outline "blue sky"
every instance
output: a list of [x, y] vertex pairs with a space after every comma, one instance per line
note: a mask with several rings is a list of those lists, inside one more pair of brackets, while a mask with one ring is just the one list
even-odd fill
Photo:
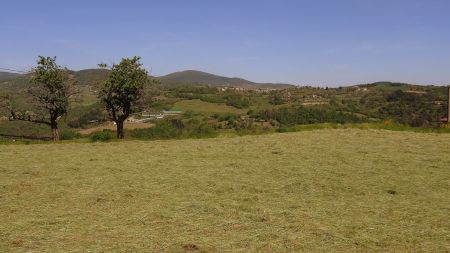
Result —
[[259, 82], [284, 82], [308, 85], [333, 86], [386, 80], [425, 84], [450, 84], [450, 1], [446, 0], [224, 0], [197, 0], [123, 1], [45, 0], [35, 1], [0, 1], [0, 68], [9, 68], [25, 70], [33, 66], [38, 55], [57, 56], [60, 63], [72, 69], [94, 68], [99, 62], [116, 63], [123, 57], [139, 55], [145, 65], [155, 75], [162, 75], [176, 71], [191, 69], [200, 70], [226, 76], [240, 77]]

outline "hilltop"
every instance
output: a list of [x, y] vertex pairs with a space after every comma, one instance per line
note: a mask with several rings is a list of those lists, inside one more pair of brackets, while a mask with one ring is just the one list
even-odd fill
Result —
[[[160, 81], [162, 85], [205, 85], [213, 87], [223, 86], [230, 87], [255, 88], [271, 88], [278, 89], [295, 87], [295, 85], [278, 83], [258, 83], [235, 77], [231, 78], [212, 74], [200, 71], [190, 70], [172, 73], [164, 76], [152, 77]], [[75, 78], [77, 85], [84, 85], [96, 87], [107, 77], [109, 70], [101, 69], [83, 69], [85, 70], [71, 71]], [[24, 84], [19, 80], [22, 80], [28, 76], [24, 75], [6, 72], [0, 72], [0, 86], [8, 84]]]
[[233, 87], [252, 88], [291, 88], [296, 86], [290, 84], [272, 83], [257, 83], [240, 78], [234, 77], [231, 78], [212, 74], [200, 71], [192, 70], [187, 70], [174, 73], [159, 77], [157, 79], [161, 80], [163, 84], [176, 84], [201, 85]]

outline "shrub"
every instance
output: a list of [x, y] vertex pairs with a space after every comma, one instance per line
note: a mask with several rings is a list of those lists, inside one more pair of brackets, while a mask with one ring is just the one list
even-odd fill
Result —
[[210, 125], [206, 123], [203, 123], [199, 124], [195, 124], [189, 125], [189, 124], [184, 128], [182, 132], [184, 137], [189, 138], [209, 138], [217, 136], [217, 133], [214, 128]]
[[269, 97], [269, 102], [274, 105], [280, 105], [285, 103], [284, 99], [282, 98], [281, 94], [280, 94], [277, 92], [272, 92]]
[[191, 110], [188, 110], [184, 112], [183, 115], [185, 118], [191, 118], [197, 115], [196, 114], [195, 112]]
[[218, 116], [220, 117], [216, 118], [220, 121], [233, 121], [238, 119], [238, 115], [232, 114], [226, 113], [228, 114], [222, 114]]
[[60, 134], [60, 139], [63, 140], [71, 140], [80, 138], [83, 136], [79, 133], [71, 130], [62, 130]]
[[106, 142], [111, 140], [115, 138], [115, 132], [111, 130], [106, 130], [105, 128], [105, 130], [92, 133], [89, 137], [89, 139], [93, 142], [101, 141], [102, 142]]
[[135, 129], [131, 131], [130, 132], [131, 137], [139, 139], [168, 139], [175, 138], [179, 136], [179, 129], [173, 126], [170, 122], [166, 121], [158, 121], [155, 126], [151, 128], [139, 129]]
[[196, 120], [190, 120], [185, 122], [178, 120], [171, 120], [169, 121], [165, 120], [157, 122], [155, 126], [151, 128], [139, 129], [135, 129], [130, 131], [130, 136], [134, 138], [141, 139], [165, 139], [188, 138], [207, 138], [216, 136], [217, 134], [213, 127], [205, 123], [200, 122]]
[[68, 126], [72, 128], [80, 128], [85, 126], [88, 125], [90, 121], [103, 121], [104, 119], [103, 113], [101, 108], [93, 107], [95, 108], [91, 108], [85, 112], [84, 112], [76, 117], [73, 118], [68, 121]]
[[324, 107], [315, 107], [293, 106], [289, 106], [291, 107], [286, 107], [271, 109], [260, 111], [251, 117], [254, 117], [268, 121], [269, 120], [275, 120], [284, 125], [308, 124], [325, 123], [359, 123], [367, 121], [366, 117], [361, 117], [354, 114], [345, 112], [337, 111], [332, 108]]
[[232, 106], [236, 108], [241, 109], [249, 107], [250, 103], [249, 99], [241, 95], [235, 94], [228, 96], [226, 102], [227, 105]]

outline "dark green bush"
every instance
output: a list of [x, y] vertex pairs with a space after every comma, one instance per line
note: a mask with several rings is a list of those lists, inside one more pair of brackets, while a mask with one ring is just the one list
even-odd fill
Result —
[[105, 128], [105, 130], [92, 133], [89, 137], [89, 139], [93, 142], [101, 141], [102, 142], [106, 142], [111, 140], [115, 138], [115, 132], [111, 130], [106, 130]]
[[79, 133], [71, 130], [62, 130], [60, 134], [60, 139], [63, 140], [71, 140], [80, 138], [83, 136]]
[[246, 108], [250, 106], [250, 100], [242, 95], [238, 94], [231, 94], [233, 95], [228, 95], [226, 99], [226, 104], [234, 107], [240, 109]]
[[230, 121], [237, 120], [239, 118], [238, 115], [234, 114], [230, 114], [229, 113], [225, 114], [222, 114], [218, 115], [217, 119], [219, 120], [217, 121]]
[[183, 137], [188, 138], [208, 138], [217, 136], [217, 133], [214, 128], [210, 125], [206, 123], [202, 123], [198, 124], [188, 124], [182, 131], [182, 133]]
[[285, 100], [284, 102], [282, 95], [277, 92], [272, 92], [269, 97], [269, 102], [274, 105], [280, 105], [285, 103]]
[[[78, 112], [72, 112], [77, 115], [74, 115], [68, 120], [67, 125], [72, 128], [78, 128], [83, 127], [89, 125], [89, 122], [93, 121], [97, 121], [100, 122], [104, 120], [104, 116], [103, 113], [102, 108], [96, 107], [89, 108], [89, 106], [87, 110], [86, 108], [86, 111]], [[79, 107], [77, 110], [81, 110]]]
[[130, 131], [130, 133], [131, 137], [139, 139], [168, 139], [175, 138], [179, 136], [179, 129], [173, 126], [170, 122], [166, 121], [158, 121], [155, 126], [151, 128], [139, 129], [135, 129]]
[[206, 123], [191, 119], [191, 120], [185, 122], [178, 120], [166, 120], [157, 122], [155, 126], [151, 128], [141, 129], [135, 129], [130, 131], [130, 136], [134, 138], [141, 139], [164, 139], [197, 138], [206, 138], [213, 137], [217, 135], [217, 133], [212, 126]]
[[337, 111], [332, 108], [324, 107], [316, 107], [294, 106], [289, 107], [285, 107], [260, 111], [251, 117], [266, 120], [275, 120], [284, 125], [308, 124], [327, 123], [360, 123], [368, 121], [365, 117], [361, 117], [354, 114], [345, 112]]

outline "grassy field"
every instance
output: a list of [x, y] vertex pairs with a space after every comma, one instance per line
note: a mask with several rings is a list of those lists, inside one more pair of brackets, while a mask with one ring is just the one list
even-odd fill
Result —
[[0, 145], [0, 252], [297, 252], [450, 252], [450, 134], [441, 134], [349, 129], [325, 129], [313, 131], [203, 140], [131, 141], [104, 143], [77, 143], [28, 145]]
[[241, 114], [246, 113], [246, 110], [238, 109], [234, 107], [223, 104], [211, 103], [195, 99], [196, 100], [183, 100], [174, 104], [173, 109], [175, 109], [185, 111], [193, 111], [193, 112], [202, 114], [207, 115], [211, 115], [215, 113], [224, 114], [229, 114], [227, 113], [236, 114]]

